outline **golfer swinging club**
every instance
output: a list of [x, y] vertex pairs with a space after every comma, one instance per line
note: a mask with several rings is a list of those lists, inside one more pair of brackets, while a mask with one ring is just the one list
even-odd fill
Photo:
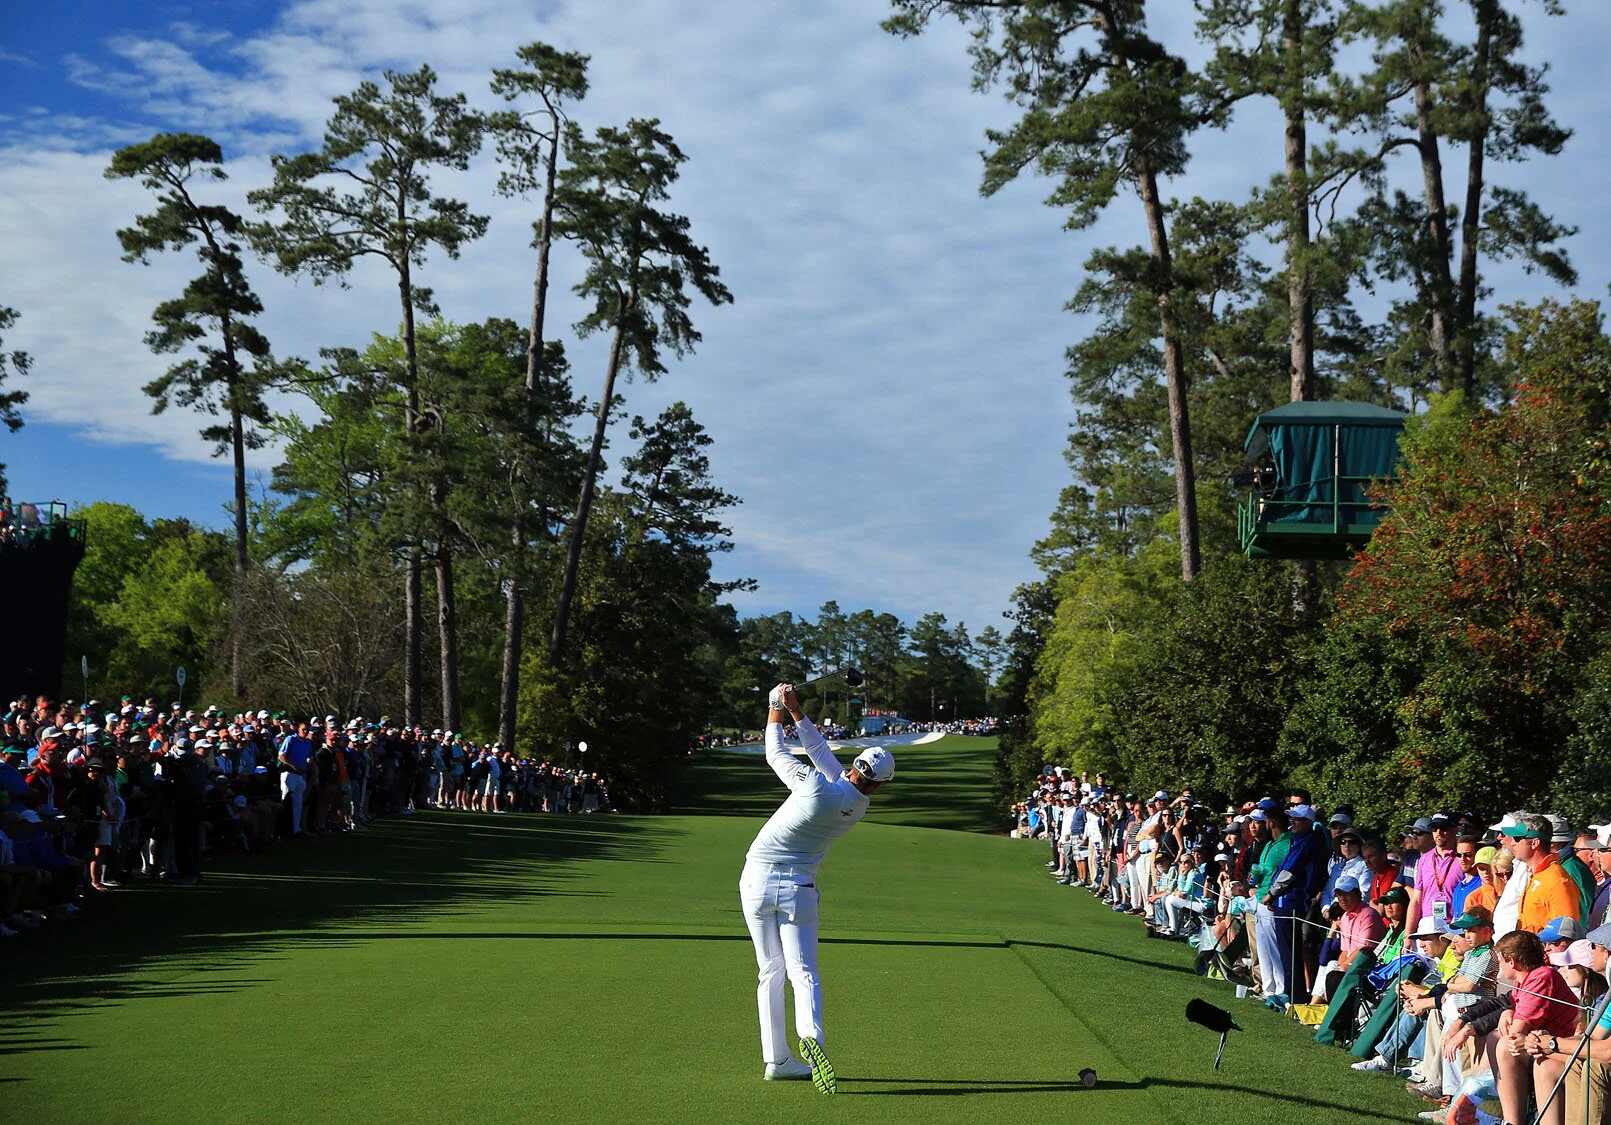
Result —
[[[759, 970], [758, 1000], [762, 1049], [766, 1080], [811, 1079], [821, 1093], [835, 1093], [837, 1079], [823, 1048], [822, 998], [817, 966], [818, 909], [817, 868], [831, 845], [866, 814], [872, 794], [894, 776], [894, 756], [882, 746], [863, 749], [847, 773], [801, 708], [792, 684], [781, 684], [771, 691], [765, 741], [767, 761], [791, 793], [760, 831], [748, 851], [740, 885], [742, 907], [755, 948]], [[796, 1025], [803, 1062], [790, 1053], [785, 1034], [784, 966], [794, 988]], [[811, 764], [798, 761], [784, 744], [783, 725], [791, 715]]]

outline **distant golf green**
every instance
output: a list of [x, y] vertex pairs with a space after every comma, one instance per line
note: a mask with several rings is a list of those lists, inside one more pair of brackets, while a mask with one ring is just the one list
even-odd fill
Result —
[[[213, 864], [201, 888], [138, 886], [106, 895], [74, 923], [53, 924], [0, 945], [0, 1092], [15, 1121], [110, 1122], [720, 1121], [979, 1122], [1056, 1119], [1127, 1124], [1224, 1120], [1248, 1123], [1412, 1121], [1421, 1107], [1396, 1082], [1348, 1070], [1348, 1054], [1314, 1045], [1302, 1028], [1193, 975], [1186, 947], [1142, 940], [1139, 925], [1046, 878], [1043, 845], [1005, 838], [988, 800], [991, 740], [949, 738], [898, 752], [898, 779], [874, 799], [874, 813], [833, 850], [821, 873], [827, 1040], [840, 1077], [839, 1095], [824, 1098], [807, 1083], [763, 1083], [756, 1027], [753, 954], [738, 910], [737, 881], [749, 839], [783, 794], [760, 755], [714, 753], [693, 764], [672, 817], [431, 814], [388, 820], [354, 836], [286, 844], [270, 854]], [[1194, 996], [1233, 1009], [1247, 1032], [1233, 1036], [1221, 1071], [1211, 1070], [1216, 1037], [1182, 1018]], [[1094, 1090], [1077, 1080], [1087, 1066], [1099, 1075]]]

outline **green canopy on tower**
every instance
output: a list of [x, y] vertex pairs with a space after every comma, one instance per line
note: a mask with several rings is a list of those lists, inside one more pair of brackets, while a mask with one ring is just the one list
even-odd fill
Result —
[[1238, 520], [1241, 547], [1249, 557], [1304, 559], [1347, 558], [1367, 542], [1385, 511], [1366, 495], [1373, 482], [1397, 478], [1398, 444], [1406, 416], [1401, 412], [1365, 403], [1304, 401], [1287, 404], [1264, 413], [1254, 421], [1244, 447], [1254, 471], [1239, 479], [1254, 486], [1239, 505]]

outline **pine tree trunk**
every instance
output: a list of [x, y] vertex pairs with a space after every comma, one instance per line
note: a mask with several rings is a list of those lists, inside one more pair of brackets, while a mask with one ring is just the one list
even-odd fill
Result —
[[[506, 603], [505, 633], [501, 675], [499, 718], [499, 741], [507, 750], [514, 746], [520, 681], [520, 665], [525, 613], [523, 585], [526, 579], [526, 542], [524, 505], [517, 503], [513, 521], [511, 566]], [[551, 245], [551, 226], [555, 194], [559, 129], [558, 115], [554, 112], [551, 116], [552, 130], [546, 172], [545, 190], [538, 244], [538, 261], [528, 339], [526, 386], [528, 404], [534, 404], [538, 401], [544, 340], [544, 323]]]
[[[1289, 367], [1289, 400], [1294, 402], [1314, 400], [1318, 394], [1315, 370], [1315, 316], [1312, 276], [1313, 251], [1311, 242], [1310, 203], [1307, 162], [1305, 69], [1303, 56], [1305, 24], [1302, 0], [1284, 0], [1283, 17], [1284, 85], [1281, 95], [1285, 118], [1285, 166], [1289, 202], [1288, 231]], [[1319, 587], [1318, 565], [1312, 560], [1296, 560], [1292, 571], [1292, 602], [1294, 614], [1301, 615], [1317, 602]]]
[[[1425, 226], [1430, 258], [1428, 262], [1429, 288], [1430, 342], [1437, 368], [1440, 389], [1447, 392], [1455, 386], [1451, 361], [1454, 336], [1453, 288], [1450, 257], [1451, 244], [1447, 208], [1444, 193], [1438, 136], [1432, 120], [1433, 108], [1432, 93], [1428, 81], [1418, 80], [1415, 85], [1414, 100], [1425, 197]], [[1411, 63], [1418, 69], [1424, 58], [1424, 51], [1417, 40], [1408, 44]]]
[[235, 537], [234, 583], [232, 613], [231, 662], [231, 688], [237, 702], [245, 697], [245, 662], [244, 619], [248, 565], [248, 526], [246, 504], [246, 474], [245, 470], [243, 420], [239, 408], [231, 406], [231, 437], [234, 469]]
[[[1156, 297], [1164, 349], [1172, 451], [1175, 471], [1182, 575], [1184, 581], [1193, 582], [1200, 571], [1200, 550], [1188, 398], [1183, 347], [1175, 325], [1171, 307], [1172, 261], [1165, 211], [1159, 193], [1156, 174], [1141, 154], [1133, 158], [1132, 170], [1142, 199], [1154, 258], [1162, 285]], [[1125, 35], [1111, 7], [1104, 4], [1095, 7], [1094, 16], [1105, 37], [1115, 66], [1128, 69], [1130, 63], [1121, 45]]]
[[451, 550], [444, 544], [439, 545], [435, 560], [440, 648], [442, 697], [442, 723], [444, 730], [458, 731], [460, 727], [459, 680], [457, 632], [456, 595], [453, 573], [453, 558]]
[[[514, 747], [520, 678], [520, 662], [523, 639], [525, 608], [521, 577], [512, 577], [506, 599], [506, 611], [499, 711], [499, 743], [507, 749]], [[523, 541], [517, 546], [516, 555], [523, 556]], [[516, 535], [522, 534], [521, 528], [516, 527]]]
[[[404, 690], [404, 724], [410, 726], [420, 726], [422, 712], [423, 561], [417, 540], [408, 546], [406, 554]], [[420, 417], [416, 341], [410, 270], [405, 260], [399, 271], [399, 290], [403, 316], [407, 383], [405, 413], [405, 432], [411, 455], [416, 444]], [[399, 221], [403, 209], [399, 200]]]
[[422, 650], [419, 642], [422, 630], [422, 595], [423, 569], [420, 550], [416, 544], [407, 548], [405, 563], [405, 649], [404, 672], [404, 724], [411, 727], [420, 725], [422, 709], [421, 702]]
[[590, 512], [613, 393], [622, 355], [625, 313], [637, 301], [635, 291], [617, 307], [616, 323], [602, 396], [597, 410], [595, 428], [583, 476], [576, 514], [571, 527], [565, 571], [555, 611], [555, 617], [548, 654], [549, 666], [557, 666], [563, 654], [569, 617], [574, 596], [587, 519]]
[[1460, 386], [1468, 396], [1474, 392], [1476, 339], [1475, 334], [1479, 241], [1484, 181], [1485, 148], [1490, 127], [1487, 112], [1488, 75], [1494, 13], [1489, 3], [1477, 5], [1478, 35], [1473, 66], [1472, 84], [1478, 104], [1474, 107], [1478, 125], [1469, 145], [1468, 170], [1465, 202], [1461, 218], [1462, 232], [1460, 273], [1456, 317], [1456, 367]]
[[1289, 202], [1288, 290], [1290, 317], [1290, 401], [1306, 401], [1316, 397], [1314, 342], [1315, 320], [1313, 299], [1305, 102], [1303, 58], [1304, 20], [1301, 0], [1285, 0], [1283, 46], [1286, 57], [1286, 87], [1281, 95], [1285, 110], [1285, 157]]
[[1172, 260], [1164, 210], [1159, 194], [1156, 176], [1150, 168], [1143, 166], [1136, 171], [1158, 273], [1166, 286], [1157, 296], [1166, 372], [1171, 440], [1176, 482], [1182, 577], [1185, 582], [1193, 582], [1200, 571], [1200, 551], [1187, 385], [1183, 349], [1170, 307], [1171, 295], [1167, 287], [1172, 274]]

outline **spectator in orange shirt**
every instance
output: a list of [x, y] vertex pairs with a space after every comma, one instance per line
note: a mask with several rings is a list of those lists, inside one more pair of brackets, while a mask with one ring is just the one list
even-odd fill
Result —
[[1480, 885], [1467, 895], [1464, 909], [1469, 910], [1474, 906], [1481, 907], [1489, 912], [1490, 918], [1501, 889], [1498, 884], [1495, 867], [1496, 858], [1500, 853], [1496, 847], [1490, 846], [1479, 848], [1475, 856], [1475, 870], [1481, 881]]
[[1516, 861], [1527, 865], [1532, 874], [1519, 899], [1518, 928], [1537, 934], [1554, 918], [1569, 917], [1581, 921], [1581, 897], [1578, 886], [1561, 866], [1559, 858], [1550, 843], [1553, 828], [1545, 817], [1528, 813], [1515, 825], [1501, 831], [1511, 842], [1511, 849]]

